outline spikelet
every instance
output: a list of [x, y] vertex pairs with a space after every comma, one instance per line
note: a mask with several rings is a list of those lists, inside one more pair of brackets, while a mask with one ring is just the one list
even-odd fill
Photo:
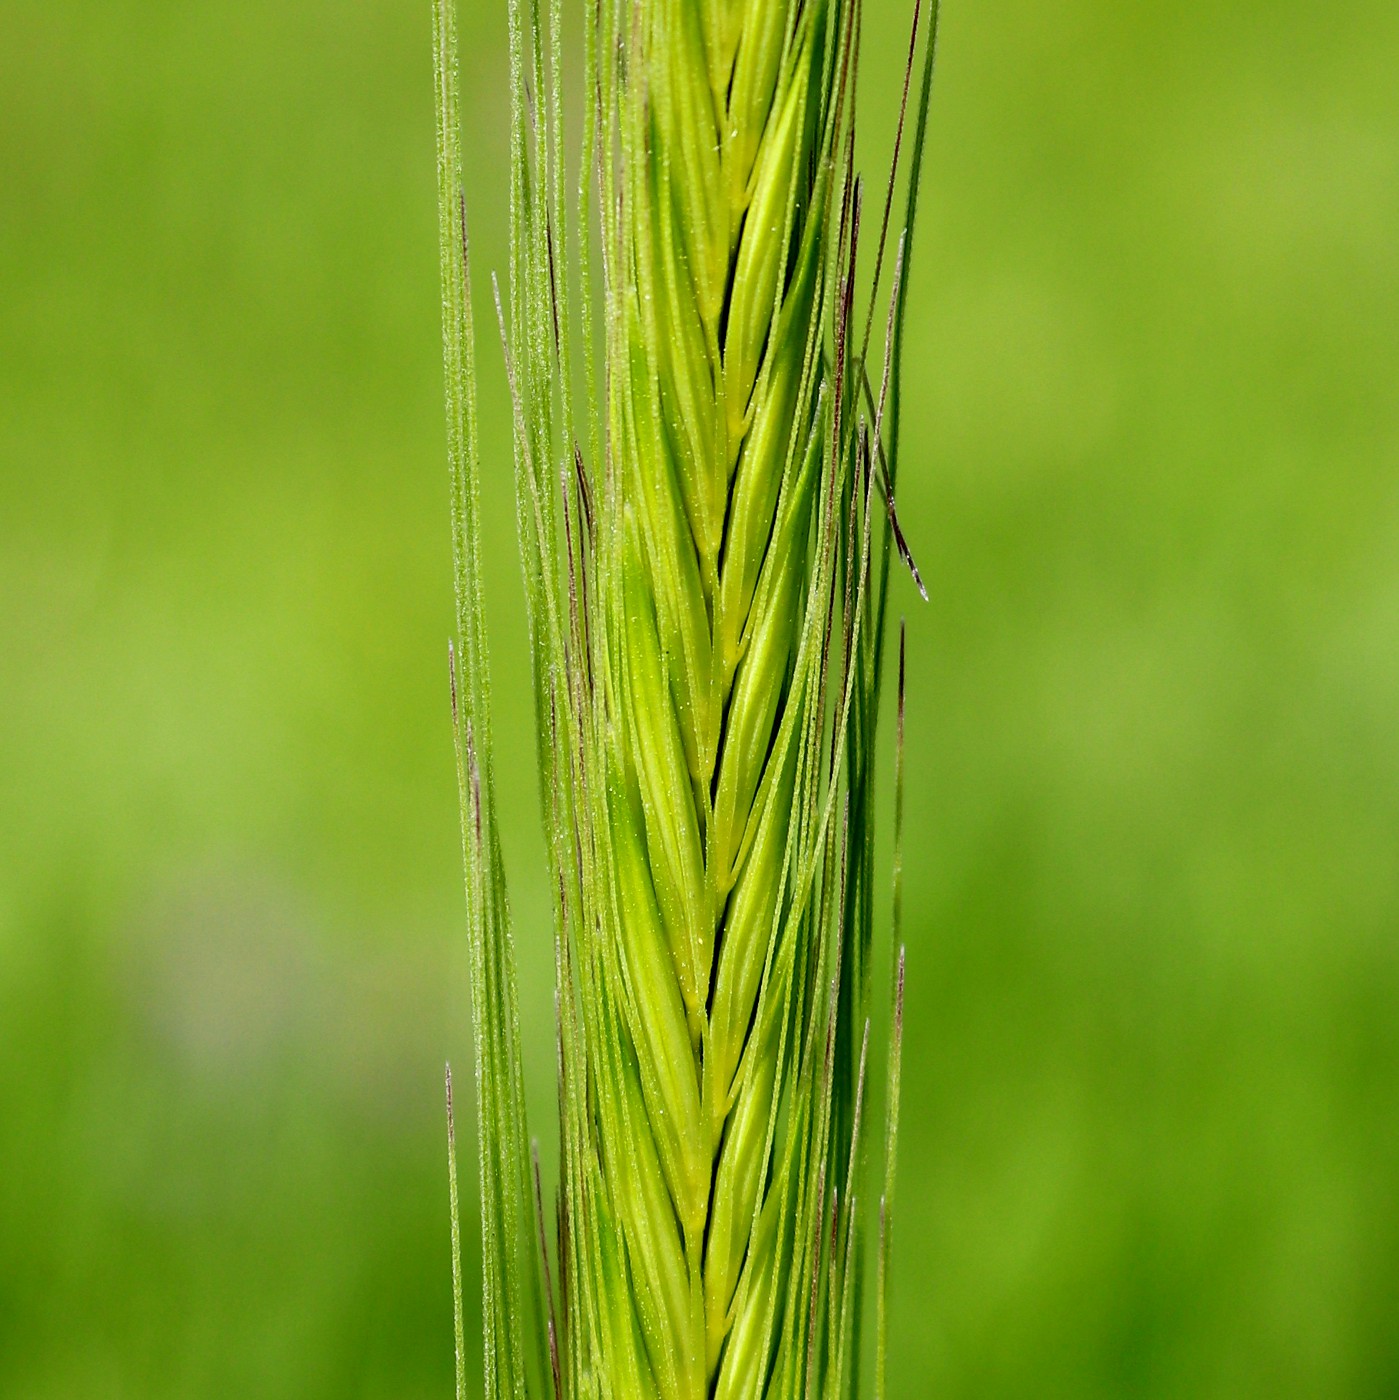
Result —
[[[477, 1039], [487, 1396], [691, 1400], [853, 1395], [864, 1299], [863, 1168], [873, 926], [873, 759], [891, 551], [909, 559], [895, 512], [902, 326], [937, 19], [915, 9], [903, 114], [921, 45], [907, 200], [894, 254], [886, 257], [905, 116], [901, 115], [871, 285], [855, 305], [862, 197], [852, 167], [859, 0], [600, 0], [582, 7], [585, 81], [581, 212], [568, 194], [563, 126], [563, 6], [510, 1], [513, 94], [510, 299], [495, 293], [515, 427], [516, 504], [529, 607], [545, 824], [556, 903], [561, 1154], [555, 1293], [537, 1168], [531, 1185], [511, 939], [494, 813], [479, 576], [474, 371], [451, 5], [436, 0], [443, 295], [459, 608], [453, 677]], [[891, 1093], [883, 1154], [876, 1282], [877, 1394], [884, 1388], [884, 1294], [896, 1113]], [[887, 1081], [897, 1086], [903, 979], [900, 953]], [[868, 363], [874, 323], [884, 324], [883, 354]]]

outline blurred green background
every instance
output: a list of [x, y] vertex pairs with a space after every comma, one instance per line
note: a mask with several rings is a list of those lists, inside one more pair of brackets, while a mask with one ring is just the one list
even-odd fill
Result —
[[[910, 618], [909, 1058], [895, 1283], [896, 1394], [905, 1397], [1399, 1397], [1399, 8], [1391, 1], [1176, 4], [950, 0], [946, 7], [909, 354], [916, 383], [900, 507], [933, 599], [896, 598]], [[441, 1062], [469, 1066], [459, 863], [444, 667], [450, 613], [427, 2], [8, 0], [0, 14], [0, 1395], [7, 1398], [448, 1396], [451, 1361]], [[531, 1087], [543, 1126], [550, 1104], [550, 978], [499, 356], [487, 353], [488, 545], [507, 847], [522, 943]], [[480, 268], [502, 266], [507, 124], [501, 4], [469, 0], [464, 13], [471, 209]], [[870, 0], [865, 57], [871, 158], [892, 117], [908, 4]]]

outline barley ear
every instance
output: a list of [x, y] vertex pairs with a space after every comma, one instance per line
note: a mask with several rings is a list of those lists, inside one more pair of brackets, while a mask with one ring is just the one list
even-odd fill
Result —
[[[513, 957], [494, 814], [479, 577], [474, 379], [450, 0], [437, 0], [440, 207], [460, 663], [453, 672], [470, 923], [481, 1137], [487, 1394], [610, 1400], [834, 1400], [859, 1393], [866, 1271], [865, 1191], [875, 918], [875, 762], [886, 606], [896, 553], [923, 591], [896, 510], [903, 326], [933, 61], [937, 6], [916, 0], [900, 118], [870, 280], [861, 282], [863, 188], [854, 168], [860, 0], [587, 0], [580, 7], [583, 66], [579, 200], [568, 198], [563, 0], [510, 0], [511, 224], [508, 296], [495, 292], [510, 397], [517, 516], [528, 613], [550, 886], [554, 892], [560, 1142], [556, 1309], [537, 1173], [531, 1193]], [[883, 1070], [888, 1103], [876, 1260], [876, 1392], [884, 1394], [888, 1241], [901, 1054], [902, 950], [893, 1031]], [[903, 646], [900, 639], [896, 851], [901, 850]], [[871, 374], [871, 333], [887, 296], [884, 344]], [[912, 96], [911, 169], [899, 172]]]

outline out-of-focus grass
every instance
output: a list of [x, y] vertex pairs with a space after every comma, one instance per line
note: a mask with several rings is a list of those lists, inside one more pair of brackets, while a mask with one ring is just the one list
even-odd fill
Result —
[[[920, 377], [900, 505], [934, 598], [911, 615], [908, 1106], [896, 1261], [896, 1378], [901, 1396], [1389, 1397], [1399, 1392], [1399, 143], [1399, 11], [1379, 0], [1324, 13], [1298, 3], [1179, 8], [1008, 3], [947, 5], [910, 355]], [[436, 304], [427, 12], [395, 4], [20, 4], [8, 6], [0, 50], [0, 1394], [7, 1396], [444, 1396], [451, 1371], [439, 1068], [468, 1051], [444, 652], [450, 614]], [[539, 883], [505, 417], [488, 355], [492, 611], [507, 828], [541, 1115], [550, 1073], [547, 902]], [[500, 15], [479, 5], [465, 12], [475, 240], [483, 266], [502, 262], [505, 120]], [[904, 5], [871, 4], [866, 73], [898, 65]], [[893, 83], [870, 82], [871, 133], [891, 120]]]

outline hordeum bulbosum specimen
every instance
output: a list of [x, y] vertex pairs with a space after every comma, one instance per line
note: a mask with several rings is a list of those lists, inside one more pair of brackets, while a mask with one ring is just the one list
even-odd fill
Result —
[[[896, 518], [902, 331], [936, 32], [936, 11], [915, 6], [897, 128], [870, 221], [854, 163], [860, 0], [569, 0], [509, 0], [512, 103], [509, 287], [493, 296], [514, 422], [514, 480], [531, 636], [539, 769], [555, 916], [560, 1162], [557, 1208], [546, 1212], [526, 1125], [514, 961], [495, 816], [485, 634], [480, 605], [475, 350], [452, 4], [436, 0], [442, 282], [457, 595], [452, 681], [467, 880], [483, 1225], [485, 1394], [489, 1400], [731, 1400], [853, 1396], [861, 1384], [863, 1339], [876, 1397], [885, 1394], [886, 1315], [904, 962], [898, 942], [900, 779], [896, 771], [892, 987], [875, 975], [875, 759], [888, 595], [902, 561], [919, 584]], [[874, 981], [893, 1003], [884, 1046], [871, 1044]], [[903, 644], [897, 659], [896, 769], [902, 754]], [[581, 100], [565, 101], [564, 71], [582, 70]], [[459, 1275], [457, 1271], [459, 1391], [465, 1395]]]

